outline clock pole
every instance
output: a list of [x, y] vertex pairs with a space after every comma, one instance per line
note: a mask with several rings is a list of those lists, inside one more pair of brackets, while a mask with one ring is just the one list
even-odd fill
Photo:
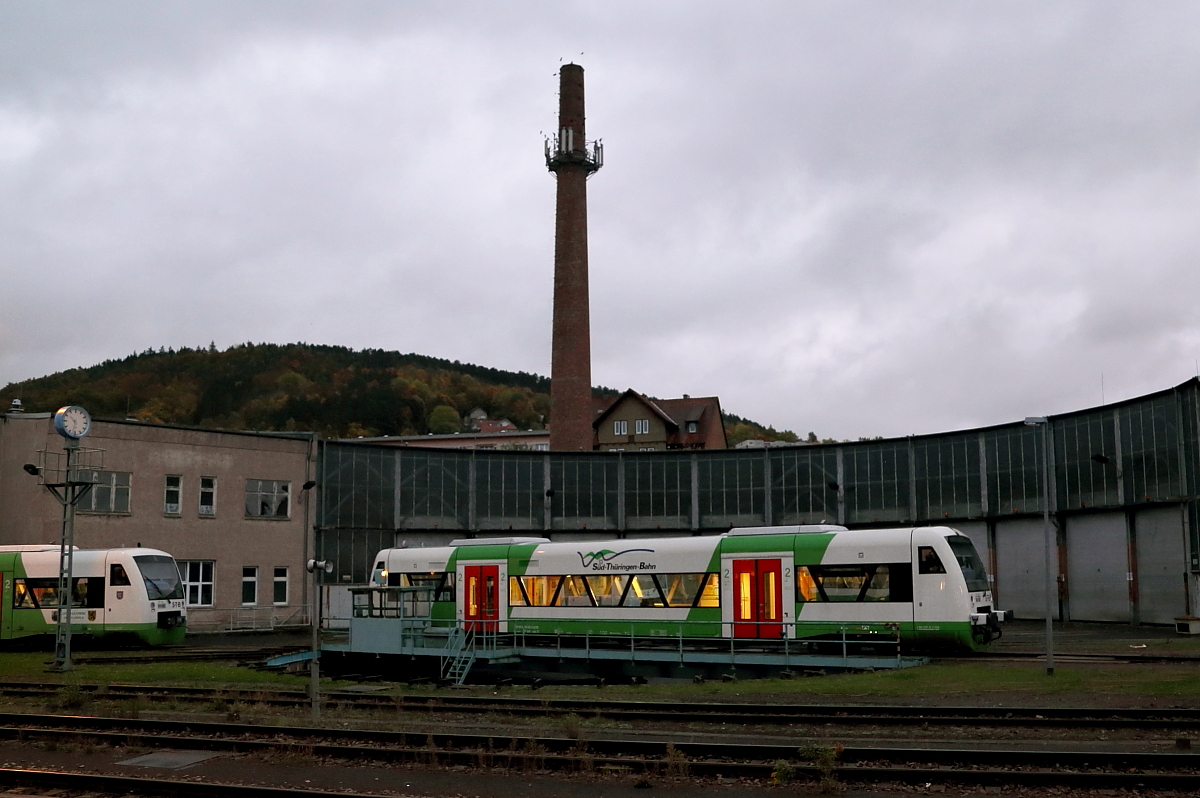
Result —
[[71, 657], [71, 627], [74, 592], [73, 566], [75, 507], [91, 490], [99, 470], [103, 468], [103, 449], [81, 448], [79, 441], [91, 431], [91, 416], [83, 407], [67, 406], [58, 410], [54, 417], [54, 428], [64, 439], [64, 455], [47, 449], [39, 452], [40, 462], [38, 466], [27, 464], [24, 470], [38, 477], [40, 482], [62, 505], [63, 511], [57, 592], [55, 659], [50, 669], [54, 671], [68, 671], [74, 669]]
[[77, 466], [79, 443], [78, 438], [66, 438], [64, 444], [66, 455], [66, 478], [61, 500], [63, 505], [63, 521], [60, 548], [59, 573], [57, 596], [55, 660], [50, 670], [61, 672], [72, 670], [71, 649], [71, 627], [75, 506], [90, 488], [90, 484], [80, 486], [78, 482]]

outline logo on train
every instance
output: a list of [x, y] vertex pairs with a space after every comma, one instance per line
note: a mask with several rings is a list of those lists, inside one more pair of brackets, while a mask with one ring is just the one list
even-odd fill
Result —
[[578, 552], [583, 567], [598, 571], [618, 571], [651, 570], [656, 569], [654, 564], [642, 562], [634, 563], [616, 563], [612, 561], [626, 554], [642, 552], [647, 553], [654, 553], [653, 549], [630, 549], [617, 552], [605, 549], [586, 553]]

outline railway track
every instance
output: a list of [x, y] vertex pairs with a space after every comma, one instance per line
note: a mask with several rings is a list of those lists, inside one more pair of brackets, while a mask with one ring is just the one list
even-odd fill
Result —
[[[829, 724], [844, 726], [968, 726], [986, 728], [1053, 728], [1129, 729], [1190, 731], [1200, 729], [1200, 708], [1135, 708], [1131, 709], [1051, 708], [906, 707], [871, 705], [800, 705], [774, 704], [610, 701], [524, 698], [443, 694], [371, 695], [346, 692], [327, 692], [322, 695], [324, 705], [334, 710], [478, 714], [493, 713], [522, 717], [560, 717], [568, 715], [614, 720], [741, 725]], [[79, 696], [117, 702], [144, 699], [209, 705], [218, 710], [239, 704], [294, 708], [309, 707], [310, 699], [304, 692], [125, 685], [78, 685]], [[57, 684], [0, 683], [0, 696], [46, 700], [61, 696], [63, 688]]]
[[[768, 779], [784, 770], [797, 779], [835, 778], [852, 784], [938, 784], [1200, 791], [1200, 754], [1117, 751], [1070, 751], [1014, 750], [978, 745], [965, 748], [845, 747], [822, 765], [817, 748], [802, 754], [795, 745], [747, 744], [721, 738], [708, 741], [618, 740], [579, 740], [566, 738], [331, 729], [78, 717], [0, 715], [0, 739], [55, 746], [69, 744], [193, 750], [240, 754], [302, 756], [347, 767], [366, 763], [432, 766], [460, 765], [483, 770], [500, 769], [525, 773], [545, 771]], [[0, 769], [0, 786], [28, 786], [35, 777], [28, 769]], [[197, 795], [200, 791], [138, 793]]]

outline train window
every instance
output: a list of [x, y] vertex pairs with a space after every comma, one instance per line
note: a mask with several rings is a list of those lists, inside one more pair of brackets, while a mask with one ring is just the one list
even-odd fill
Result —
[[594, 601], [583, 576], [575, 575], [564, 576], [559, 598], [559, 606], [594, 606]]
[[156, 600], [184, 598], [184, 591], [179, 569], [172, 557], [164, 555], [135, 555], [134, 560], [142, 575], [149, 599]]
[[389, 572], [387, 586], [430, 587], [430, 594], [423, 600], [436, 601], [453, 601], [454, 573], [440, 572], [401, 573]]
[[561, 580], [560, 576], [524, 576], [519, 577], [526, 602], [531, 606], [554, 606]]
[[918, 549], [918, 574], [945, 574], [946, 570], [939, 556], [932, 546], [920, 546]]
[[625, 596], [622, 606], [649, 607], [666, 607], [666, 602], [653, 575], [649, 574], [638, 574], [630, 577], [630, 584]]
[[[58, 577], [32, 578], [23, 580], [17, 579], [14, 588], [14, 608], [41, 608], [50, 609], [58, 606]], [[71, 603], [72, 608], [102, 608], [104, 604], [104, 577], [75, 577], [72, 582]]]
[[968, 590], [972, 592], [985, 591], [989, 589], [986, 570], [970, 538], [959, 535], [946, 538], [965, 578]]
[[719, 591], [719, 580], [716, 572], [705, 575], [706, 579], [694, 606], [703, 607], [715, 608], [720, 606]]
[[519, 578], [514, 576], [509, 578], [509, 600], [508, 602], [510, 606], [529, 606], [528, 598], [525, 596], [523, 587]]
[[25, 580], [19, 578], [14, 580], [14, 593], [13, 608], [28, 608], [32, 609], [37, 607], [31, 592], [27, 586]]
[[667, 606], [674, 607], [693, 607], [709, 574], [664, 574], [657, 577], [665, 595]]
[[619, 606], [628, 584], [629, 577], [624, 575], [591, 575], [585, 577], [592, 594], [598, 606], [607, 607], [614, 607]]
[[860, 600], [859, 596], [868, 584], [869, 573], [862, 566], [823, 566], [809, 569], [817, 576], [826, 601], [835, 602], [851, 602]]
[[113, 563], [110, 568], [110, 584], [113, 586], [129, 586], [131, 583], [123, 565], [119, 563]]
[[796, 595], [799, 602], [912, 602], [912, 586], [911, 565], [907, 563], [889, 564], [804, 566], [797, 567]]
[[822, 600], [819, 593], [817, 584], [807, 566], [797, 566], [797, 582], [796, 593], [798, 602], [809, 602]]

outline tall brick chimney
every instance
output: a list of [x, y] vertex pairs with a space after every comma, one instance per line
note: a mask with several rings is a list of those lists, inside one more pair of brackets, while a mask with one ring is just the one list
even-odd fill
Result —
[[560, 100], [558, 133], [546, 142], [547, 167], [557, 178], [550, 418], [550, 449], [557, 451], [588, 451], [592, 450], [590, 347], [586, 182], [588, 177], [602, 166], [602, 147], [597, 141], [589, 151], [585, 137], [584, 70], [580, 65], [568, 64], [560, 69]]

